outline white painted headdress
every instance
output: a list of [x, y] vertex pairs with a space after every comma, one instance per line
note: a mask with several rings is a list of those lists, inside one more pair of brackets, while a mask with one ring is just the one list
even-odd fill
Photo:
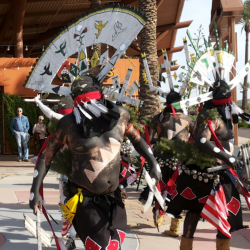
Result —
[[[239, 84], [248, 73], [250, 68], [250, 63], [248, 62], [239, 73], [233, 74], [232, 69], [234, 67], [234, 63], [235, 57], [234, 53], [229, 51], [229, 47], [227, 41], [225, 47], [226, 48], [222, 48], [219, 42], [219, 36], [216, 22], [214, 22], [215, 33], [216, 37], [216, 46], [213, 46], [209, 37], [208, 42], [205, 38], [204, 41], [206, 48], [204, 52], [202, 52], [196, 47], [194, 42], [188, 30], [187, 31], [187, 35], [196, 54], [196, 57], [192, 60], [190, 59], [187, 44], [187, 42], [184, 46], [187, 63], [189, 68], [187, 81], [203, 86], [206, 82], [213, 90], [215, 87], [213, 82], [220, 82], [221, 80], [225, 81], [227, 75], [232, 74], [234, 78], [228, 83], [229, 89], [231, 90]], [[210, 92], [175, 103], [171, 104], [176, 108], [184, 108], [204, 102], [210, 100], [214, 98], [212, 90]], [[231, 107], [231, 113], [241, 115], [243, 112], [234, 102], [230, 101]], [[214, 81], [210, 80], [208, 76], [212, 74]]]
[[[146, 23], [146, 18], [142, 13], [127, 6], [120, 6], [108, 5], [92, 11], [80, 17], [62, 30], [59, 34], [54, 37], [43, 53], [30, 73], [24, 85], [25, 87], [47, 93], [54, 93], [65, 96], [70, 95], [71, 91], [70, 87], [62, 86], [51, 84], [58, 71], [67, 58], [78, 52], [79, 68], [79, 76], [83, 75], [88, 70], [86, 48], [98, 43], [108, 44], [116, 49], [116, 51], [112, 57], [108, 61], [108, 50], [100, 57], [100, 63], [103, 67], [97, 78], [101, 82], [110, 70], [124, 53]], [[91, 61], [94, 65], [98, 59], [95, 56]]]

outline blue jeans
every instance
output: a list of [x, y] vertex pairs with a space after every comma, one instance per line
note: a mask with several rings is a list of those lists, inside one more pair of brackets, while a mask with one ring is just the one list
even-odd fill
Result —
[[[17, 144], [18, 149], [19, 159], [28, 159], [29, 153], [28, 144], [28, 140], [29, 142], [30, 137], [29, 133], [21, 132], [15, 132], [15, 136]], [[23, 154], [24, 152], [24, 156], [23, 158]], [[23, 151], [22, 149], [23, 146]]]

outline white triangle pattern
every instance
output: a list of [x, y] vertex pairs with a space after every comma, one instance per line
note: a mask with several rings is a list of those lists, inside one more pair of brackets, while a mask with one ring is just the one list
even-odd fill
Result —
[[121, 144], [120, 143], [120, 142], [113, 138], [109, 138], [109, 140], [111, 148], [111, 152], [104, 149], [100, 149], [100, 153], [102, 158], [102, 162], [93, 160], [90, 160], [90, 162], [94, 170], [95, 171], [93, 171], [86, 169], [84, 170], [87, 177], [92, 184], [102, 170], [115, 158], [120, 151]]

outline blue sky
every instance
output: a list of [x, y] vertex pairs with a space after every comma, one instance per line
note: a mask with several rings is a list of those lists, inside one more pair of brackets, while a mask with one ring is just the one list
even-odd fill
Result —
[[[208, 37], [209, 33], [209, 27], [211, 16], [211, 10], [212, 0], [186, 0], [184, 6], [184, 7], [180, 21], [184, 21], [193, 20], [192, 24], [190, 25], [188, 29], [193, 37], [193, 35], [197, 30], [202, 23], [203, 31], [206, 38]], [[236, 64], [236, 68], [238, 72], [240, 71], [245, 64], [245, 34], [244, 30], [241, 34], [242, 27], [239, 23], [236, 27], [237, 36], [238, 44], [238, 61]], [[178, 30], [176, 39], [175, 46], [176, 47], [183, 45], [183, 41], [182, 38], [186, 36], [186, 28]], [[182, 52], [174, 53], [172, 59], [177, 61], [178, 65], [186, 65], [185, 59], [184, 50]], [[239, 85], [237, 88], [237, 99], [240, 100], [242, 99], [241, 87]], [[179, 68], [176, 74], [179, 74], [182, 70]], [[250, 93], [248, 90], [248, 98], [250, 98]], [[250, 81], [250, 75], [248, 77], [249, 81]]]

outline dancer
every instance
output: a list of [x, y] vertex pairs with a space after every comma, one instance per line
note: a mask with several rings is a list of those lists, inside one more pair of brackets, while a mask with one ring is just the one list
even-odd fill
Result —
[[[147, 77], [146, 81], [149, 82], [149, 87], [151, 91], [155, 92], [163, 97], [167, 96], [166, 97], [166, 106], [164, 110], [159, 114], [153, 117], [150, 123], [149, 132], [150, 136], [150, 140], [152, 143], [156, 131], [157, 135], [157, 140], [159, 141], [163, 138], [167, 140], [181, 140], [187, 142], [192, 132], [194, 125], [194, 120], [190, 117], [184, 114], [181, 108], [176, 109], [172, 106], [172, 102], [173, 103], [181, 101], [184, 92], [186, 87], [186, 83], [185, 80], [182, 87], [181, 87], [179, 92], [175, 92], [173, 81], [171, 74], [171, 67], [170, 69], [171, 62], [168, 61], [166, 50], [163, 50], [164, 66], [165, 69], [168, 73], [168, 81], [170, 89], [170, 93], [165, 93], [159, 88], [154, 87], [150, 83], [152, 82], [151, 77], [149, 73], [146, 57], [142, 54], [142, 58]], [[161, 168], [162, 175], [162, 179], [160, 182], [160, 187], [162, 194], [165, 200], [168, 192], [171, 196], [172, 192], [168, 189], [166, 189], [167, 184], [170, 178], [171, 178], [177, 167], [178, 161], [173, 155], [172, 153], [159, 154], [155, 152], [154, 153]], [[179, 234], [179, 228], [181, 217], [179, 216], [171, 220], [170, 230], [166, 230], [165, 233], [170, 236], [177, 237]], [[161, 210], [157, 204], [153, 209], [153, 217], [155, 226], [158, 227], [161, 225], [165, 213]], [[149, 189], [150, 188], [146, 187], [140, 196], [139, 200], [143, 201], [147, 200]]]
[[[216, 239], [216, 250], [229, 250], [230, 244], [231, 232], [244, 228], [242, 220], [242, 212], [239, 194], [226, 171], [221, 171], [207, 172], [207, 168], [213, 166], [226, 164], [230, 173], [234, 175], [238, 182], [241, 183], [234, 170], [242, 166], [241, 160], [233, 155], [233, 144], [230, 142], [233, 138], [231, 114], [235, 124], [238, 120], [238, 115], [245, 119], [248, 115], [244, 113], [232, 100], [231, 95], [231, 91], [239, 82], [240, 77], [238, 74], [228, 85], [225, 80], [225, 73], [231, 70], [234, 59], [234, 55], [228, 51], [228, 47], [224, 50], [220, 47], [217, 28], [215, 23], [217, 46], [217, 51], [214, 51], [210, 41], [205, 41], [207, 51], [202, 54], [198, 53], [194, 64], [190, 64], [189, 80], [203, 85], [205, 80], [210, 86], [209, 93], [173, 104], [174, 107], [183, 107], [196, 104], [205, 100], [205, 103], [198, 116], [193, 134], [195, 147], [190, 143], [184, 147], [179, 142], [179, 147], [175, 147], [174, 150], [179, 159], [184, 161], [179, 171], [182, 174], [177, 178], [176, 185], [176, 189], [167, 210], [168, 215], [177, 218], [184, 209], [188, 211], [185, 218], [180, 250], [191, 250], [195, 231], [199, 220], [201, 216], [214, 225], [218, 231]], [[242, 184], [241, 189], [249, 207], [249, 194]], [[213, 84], [206, 76], [204, 72], [208, 72], [212, 71], [215, 80]], [[246, 75], [249, 70], [249, 64], [247, 63], [241, 73]], [[218, 53], [224, 53], [223, 59], [217, 58]], [[225, 71], [220, 73], [219, 68], [224, 67]], [[205, 64], [199, 64], [206, 57]], [[197, 78], [198, 71], [203, 73]], [[192, 43], [192, 39], [188, 31], [187, 33]], [[193, 47], [197, 52], [197, 47]]]
[[[155, 130], [153, 131], [157, 133], [158, 142], [163, 138], [170, 140], [182, 140], [187, 142], [189, 138], [192, 133], [194, 126], [194, 120], [190, 117], [184, 114], [183, 115], [183, 110], [179, 109], [177, 110], [173, 108], [172, 103], [177, 102], [181, 100], [181, 96], [177, 91], [172, 90], [167, 96], [166, 101], [166, 108], [159, 114], [152, 118], [152, 123], [150, 128]], [[162, 177], [160, 184], [161, 189], [163, 189], [173, 174], [177, 166], [178, 162], [172, 154], [166, 154], [162, 155], [154, 153], [161, 167]], [[170, 229], [165, 231], [166, 234], [170, 236], [177, 237], [179, 236], [179, 227], [181, 219], [180, 216], [176, 218], [172, 218], [171, 221]], [[153, 215], [154, 221], [156, 226], [160, 226], [163, 219], [164, 213], [163, 211], [153, 208]], [[154, 133], [151, 132], [151, 141], [154, 137]]]
[[[41, 209], [42, 201], [39, 191], [42, 181], [48, 170], [53, 157], [63, 144], [67, 144], [72, 157], [72, 165], [68, 176], [71, 199], [66, 203], [66, 207], [74, 203], [76, 211], [73, 224], [79, 236], [88, 250], [90, 246], [98, 245], [100, 249], [104, 249], [111, 244], [115, 244], [119, 248], [124, 239], [126, 230], [126, 215], [118, 187], [119, 182], [120, 158], [120, 147], [125, 132], [139, 154], [144, 156], [151, 166], [150, 174], [158, 183], [161, 176], [160, 170], [145, 141], [139, 136], [134, 128], [130, 125], [128, 112], [123, 108], [103, 99], [100, 92], [100, 83], [94, 77], [88, 76], [76, 78], [72, 85], [72, 95], [75, 104], [74, 113], [64, 116], [59, 122], [55, 133], [56, 139], [48, 143], [47, 147], [41, 156], [36, 167], [37, 175], [33, 180], [31, 192], [30, 206], [36, 214], [37, 209]], [[68, 214], [68, 217], [72, 218], [72, 214]]]
[[[240, 197], [229, 177], [224, 171], [220, 171], [215, 175], [209, 175], [204, 168], [203, 170], [196, 165], [191, 165], [185, 166], [183, 163], [182, 167], [183, 173], [178, 178], [176, 184], [177, 186], [176, 191], [177, 195], [172, 200], [167, 209], [167, 213], [177, 218], [179, 217], [182, 210], [188, 210], [184, 223], [183, 237], [182, 235], [180, 250], [192, 249], [192, 243], [197, 224], [201, 216], [201, 212], [212, 189], [214, 184], [220, 182], [223, 188], [225, 195], [227, 204], [229, 204], [233, 197], [237, 202], [237, 210], [230, 210], [230, 206], [228, 206], [230, 215], [227, 219], [231, 227], [230, 232], [243, 228], [242, 221], [242, 213], [240, 205]], [[222, 79], [214, 83], [213, 100], [205, 102], [205, 103], [198, 116], [193, 134], [195, 143], [200, 150], [221, 161], [216, 160], [218, 164], [223, 164], [223, 162], [234, 169], [242, 165], [240, 160], [236, 157], [232, 155], [233, 151], [233, 146], [230, 141], [233, 137], [231, 119], [226, 118], [225, 109], [230, 101], [231, 93], [229, 86]], [[217, 116], [212, 120], [211, 125], [215, 134], [220, 140], [221, 143], [226, 150], [226, 153], [213, 143], [216, 139], [212, 137], [212, 132], [206, 122], [206, 120], [210, 120], [209, 111], [213, 112], [218, 111], [221, 117]], [[229, 249], [230, 243], [230, 239], [218, 230], [217, 239], [217, 250], [224, 250]]]

